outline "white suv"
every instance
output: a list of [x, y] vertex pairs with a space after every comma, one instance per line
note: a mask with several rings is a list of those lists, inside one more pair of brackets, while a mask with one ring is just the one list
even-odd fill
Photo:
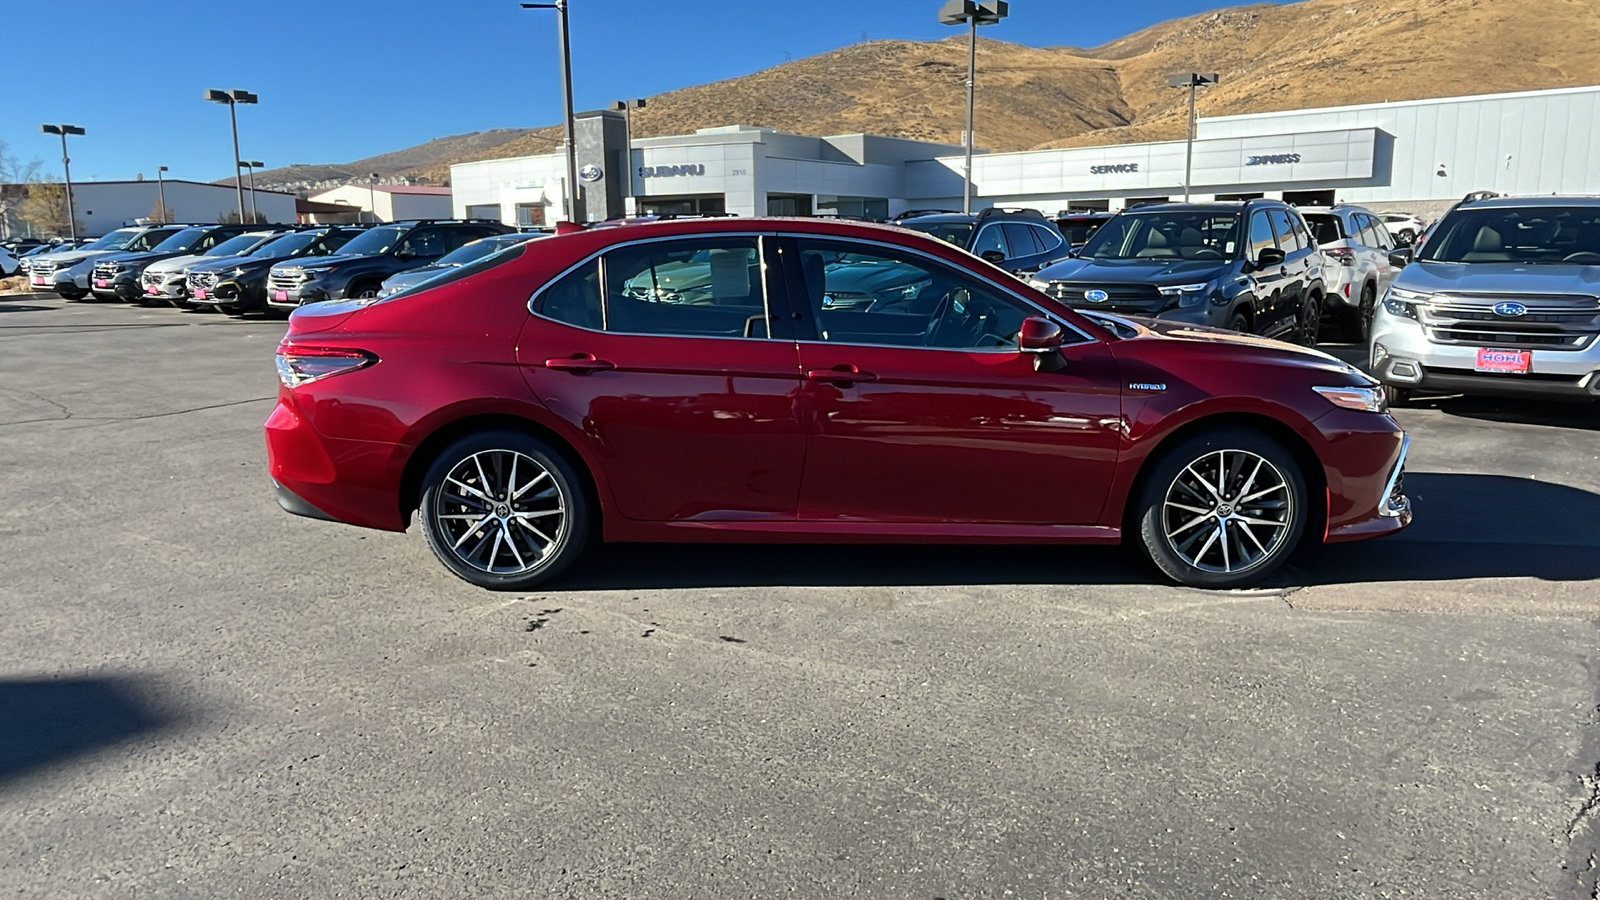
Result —
[[1377, 215], [1361, 206], [1338, 205], [1333, 207], [1299, 207], [1300, 211], [1327, 261], [1323, 269], [1327, 310], [1337, 318], [1347, 340], [1363, 343], [1367, 340], [1377, 299], [1383, 295], [1399, 271], [1388, 257], [1398, 246]]
[[1410, 246], [1426, 230], [1428, 223], [1420, 217], [1410, 213], [1402, 212], [1386, 212], [1378, 215], [1390, 233], [1401, 245]]

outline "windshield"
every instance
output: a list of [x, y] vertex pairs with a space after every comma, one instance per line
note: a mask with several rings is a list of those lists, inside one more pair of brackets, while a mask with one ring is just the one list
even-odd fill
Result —
[[385, 253], [394, 247], [407, 230], [397, 226], [384, 226], [370, 229], [353, 239], [340, 250], [340, 254], [361, 255], [376, 255]]
[[1238, 248], [1239, 214], [1201, 211], [1164, 211], [1150, 213], [1120, 214], [1106, 223], [1093, 235], [1080, 253], [1080, 257], [1100, 259], [1159, 259], [1220, 260], [1233, 258]]
[[130, 229], [114, 230], [82, 248], [88, 250], [122, 250], [141, 233], [141, 229]]
[[974, 226], [968, 222], [919, 222], [912, 220], [902, 223], [904, 227], [923, 232], [957, 246], [965, 248], [970, 237]]
[[1102, 219], [1074, 219], [1057, 220], [1058, 228], [1071, 245], [1078, 246], [1086, 243], [1106, 220]]
[[1600, 265], [1600, 207], [1552, 207], [1503, 207], [1457, 208], [1440, 223], [1424, 245], [1419, 259], [1434, 262], [1556, 264]]
[[440, 266], [457, 266], [466, 264], [527, 240], [530, 236], [520, 236], [516, 239], [506, 239], [488, 238], [471, 242], [442, 257], [434, 264]]
[[188, 250], [205, 235], [206, 229], [195, 227], [193, 228], [186, 228], [172, 234], [153, 248], [155, 252], [183, 252]]
[[1315, 240], [1319, 245], [1328, 244], [1344, 239], [1338, 217], [1334, 215], [1325, 213], [1304, 213], [1303, 216]]
[[262, 245], [248, 255], [252, 258], [261, 258], [293, 256], [312, 244], [323, 235], [319, 232], [297, 232], [283, 235]]
[[206, 251], [203, 255], [217, 257], [241, 254], [263, 241], [267, 236], [261, 233], [240, 234], [218, 244]]

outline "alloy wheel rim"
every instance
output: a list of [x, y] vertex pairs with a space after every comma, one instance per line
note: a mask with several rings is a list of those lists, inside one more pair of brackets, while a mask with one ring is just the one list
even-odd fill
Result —
[[1217, 450], [1193, 460], [1178, 473], [1166, 492], [1161, 513], [1164, 537], [1172, 551], [1189, 567], [1215, 574], [1238, 574], [1260, 566], [1275, 554], [1287, 540], [1296, 510], [1287, 478], [1274, 464], [1258, 454], [1243, 450]]
[[476, 452], [457, 463], [443, 479], [433, 517], [446, 544], [457, 559], [476, 570], [496, 575], [521, 575], [543, 566], [566, 539], [569, 520], [567, 499], [560, 484], [547, 468], [528, 455], [507, 449]]

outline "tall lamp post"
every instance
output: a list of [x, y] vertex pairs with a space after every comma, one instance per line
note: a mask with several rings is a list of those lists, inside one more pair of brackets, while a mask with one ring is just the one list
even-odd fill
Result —
[[258, 223], [260, 219], [257, 209], [257, 200], [253, 177], [254, 171], [265, 166], [260, 160], [252, 160], [250, 161], [241, 161], [241, 165], [247, 168], [249, 175], [249, 186], [251, 201], [251, 223]]
[[646, 108], [647, 100], [642, 98], [634, 99], [614, 101], [611, 105], [611, 109], [623, 112], [625, 124], [625, 148], [624, 168], [627, 173], [626, 190], [626, 197], [634, 197], [633, 183], [631, 115], [634, 110]]
[[167, 208], [165, 203], [164, 190], [164, 173], [170, 170], [166, 165], [160, 165], [157, 167], [158, 189], [158, 212], [159, 224], [167, 224]]
[[380, 221], [376, 208], [375, 195], [375, 186], [381, 176], [378, 172], [369, 173], [369, 205], [374, 223]]
[[523, 9], [555, 9], [558, 17], [560, 58], [564, 109], [563, 129], [566, 159], [566, 190], [567, 214], [569, 221], [578, 222], [580, 218], [578, 207], [581, 191], [577, 178], [577, 166], [574, 140], [575, 120], [570, 52], [570, 38], [568, 8], [568, 0], [551, 0], [551, 2], [524, 2], [520, 4]]
[[64, 170], [65, 188], [69, 221], [70, 236], [76, 242], [77, 236], [75, 210], [70, 172], [70, 160], [67, 148], [67, 137], [86, 135], [85, 128], [67, 124], [44, 124], [40, 126], [41, 133], [60, 135], [62, 145], [62, 159]]
[[972, 183], [972, 163], [974, 140], [975, 73], [976, 61], [976, 38], [978, 26], [995, 24], [1008, 15], [1009, 5], [1005, 0], [948, 0], [939, 12], [939, 23], [949, 25], [967, 25], [969, 30], [969, 71], [966, 84], [967, 90], [966, 115], [963, 213], [971, 213]]
[[236, 110], [238, 104], [258, 104], [258, 95], [241, 89], [229, 91], [209, 89], [204, 92], [204, 97], [207, 101], [228, 104], [230, 111], [234, 152], [236, 189], [240, 222], [244, 222], [244, 207], [243, 178], [240, 173], [241, 165], [239, 150]]
[[1207, 73], [1190, 72], [1168, 76], [1168, 86], [1178, 88], [1188, 88], [1188, 113], [1184, 186], [1184, 201], [1189, 202], [1191, 195], [1192, 163], [1193, 147], [1196, 136], [1196, 91], [1201, 86], [1218, 84], [1219, 78], [1218, 73]]

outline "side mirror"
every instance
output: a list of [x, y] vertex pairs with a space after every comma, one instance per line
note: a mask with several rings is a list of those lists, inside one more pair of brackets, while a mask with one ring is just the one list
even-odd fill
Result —
[[1403, 247], [1390, 252], [1388, 258], [1391, 265], [1397, 268], [1403, 268], [1409, 264], [1413, 259], [1413, 250], [1408, 247]]
[[1256, 267], [1262, 269], [1283, 264], [1286, 260], [1286, 254], [1282, 249], [1275, 247], [1269, 247], [1261, 250], [1256, 261]]
[[995, 265], [999, 265], [1005, 262], [1007, 257], [1002, 251], [996, 250], [984, 250], [980, 255], [982, 259]]
[[1028, 317], [1022, 321], [1019, 333], [1019, 351], [1032, 357], [1035, 371], [1048, 372], [1058, 371], [1066, 366], [1066, 358], [1059, 352], [1064, 344], [1064, 331], [1058, 323], [1044, 317]]

